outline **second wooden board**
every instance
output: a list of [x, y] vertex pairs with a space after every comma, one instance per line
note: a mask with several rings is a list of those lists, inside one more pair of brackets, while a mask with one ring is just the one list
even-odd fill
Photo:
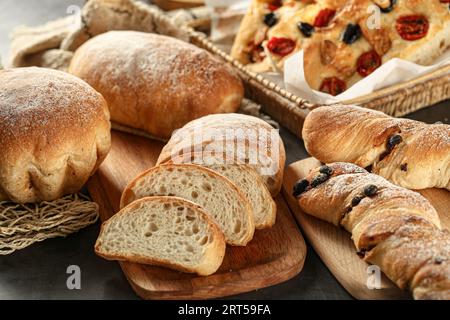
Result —
[[[292, 194], [293, 187], [296, 181], [303, 178], [309, 173], [311, 169], [315, 168], [321, 164], [319, 161], [313, 158], [309, 158], [292, 164], [286, 169], [283, 187], [283, 194], [295, 216], [302, 228], [304, 233], [317, 253], [337, 279], [350, 294], [358, 299], [406, 299], [411, 298], [409, 294], [401, 290], [393, 283], [382, 274], [380, 289], [369, 289], [368, 281], [370, 285], [373, 279], [373, 269], [356, 255], [356, 250], [352, 241], [349, 233], [331, 224], [308, 215], [302, 212]], [[421, 194], [427, 198], [436, 209], [445, 228], [450, 229], [450, 192], [442, 189], [430, 189], [420, 191]]]
[[[289, 279], [301, 271], [306, 255], [306, 246], [303, 238], [282, 196], [276, 197], [277, 209], [277, 218], [276, 223], [272, 228], [264, 230], [257, 230], [253, 239], [246, 247], [227, 247], [225, 258], [218, 272], [210, 276], [206, 277], [183, 273], [163, 268], [127, 262], [120, 262], [121, 267], [129, 282], [137, 294], [144, 299], [201, 299], [227, 296], [262, 288], [280, 283]], [[118, 211], [121, 194], [126, 185], [136, 176], [143, 171], [155, 165], [157, 159], [163, 145], [157, 141], [124, 133], [112, 131], [112, 148], [108, 156], [88, 184], [88, 188], [93, 200], [99, 204], [101, 221], [105, 221]]]

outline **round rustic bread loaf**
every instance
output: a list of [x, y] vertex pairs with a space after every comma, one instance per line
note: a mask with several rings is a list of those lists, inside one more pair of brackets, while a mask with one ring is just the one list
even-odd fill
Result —
[[86, 81], [104, 96], [108, 103], [112, 121], [130, 127], [142, 130], [155, 137], [169, 138], [172, 132], [192, 120], [213, 113], [229, 113], [237, 110], [243, 97], [243, 86], [241, 80], [232, 69], [205, 51], [188, 43], [172, 38], [160, 35], [133, 31], [111, 31], [93, 38], [81, 46], [76, 52], [68, 71]]
[[34, 67], [4, 70], [0, 71], [0, 200], [9, 200], [20, 203], [56, 200], [65, 194], [77, 192], [83, 185], [109, 152], [111, 142], [109, 114], [106, 102], [101, 95], [83, 81], [64, 72]]

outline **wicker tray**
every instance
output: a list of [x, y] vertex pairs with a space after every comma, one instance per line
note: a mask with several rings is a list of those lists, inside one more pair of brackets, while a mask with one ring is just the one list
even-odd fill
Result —
[[161, 9], [166, 10], [174, 10], [182, 8], [190, 8], [204, 5], [204, 1], [202, 0], [153, 0], [152, 3], [160, 7]]
[[[213, 44], [206, 35], [195, 30], [196, 23], [191, 21], [191, 24], [185, 27], [190, 36], [191, 42], [219, 56], [233, 65], [239, 70], [246, 85], [246, 93], [249, 98], [262, 105], [262, 110], [295, 134], [301, 137], [301, 130], [304, 118], [311, 109], [317, 106], [286, 90], [261, 75], [250, 71], [246, 67]], [[400, 117], [450, 98], [450, 64], [437, 70], [412, 80], [388, 87], [382, 89], [355, 99], [343, 101], [344, 104], [354, 104], [381, 111], [392, 116]]]

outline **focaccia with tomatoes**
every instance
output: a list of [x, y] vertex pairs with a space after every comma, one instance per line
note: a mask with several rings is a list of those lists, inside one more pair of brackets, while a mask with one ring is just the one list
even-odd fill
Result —
[[285, 60], [298, 51], [304, 49], [304, 59], [305, 77], [312, 88], [337, 95], [378, 68], [382, 64], [395, 57], [425, 65], [430, 64], [450, 46], [450, 0], [283, 0], [252, 0], [250, 8], [243, 20], [232, 50], [232, 56], [256, 72], [261, 72], [273, 70], [282, 72]]
[[305, 39], [310, 37], [314, 28], [320, 28], [328, 25], [338, 9], [348, 0], [275, 0], [252, 0], [247, 13], [243, 19], [231, 52], [233, 57], [254, 71], [259, 72], [274, 70], [279, 71], [283, 69], [284, 60], [302, 48]]
[[[450, 45], [450, 15], [449, 0], [351, 0], [345, 6], [334, 18], [328, 27], [317, 30], [309, 42], [304, 45], [304, 67], [306, 79], [311, 88], [336, 95], [344, 91], [356, 82], [369, 75], [384, 63], [393, 58], [399, 58], [423, 65], [428, 65], [437, 59]], [[378, 16], [374, 6], [379, 7]]]

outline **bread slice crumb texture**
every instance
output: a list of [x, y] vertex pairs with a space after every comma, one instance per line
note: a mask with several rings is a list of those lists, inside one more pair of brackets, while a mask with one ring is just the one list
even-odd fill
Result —
[[220, 227], [224, 234], [227, 242], [232, 245], [246, 245], [253, 237], [255, 227], [251, 204], [238, 188], [228, 179], [212, 170], [197, 165], [187, 164], [168, 164], [155, 167], [143, 173], [128, 185], [123, 193], [121, 201], [121, 207], [141, 198], [151, 196], [174, 196], [189, 200], [203, 207], [206, 211]]
[[200, 275], [208, 275], [214, 273], [221, 265], [225, 252], [226, 245], [223, 234], [215, 223], [201, 207], [184, 199], [173, 197], [147, 197], [134, 202], [106, 221], [102, 226], [100, 234], [95, 245], [95, 250], [98, 255], [110, 260], [122, 260], [146, 264], [163, 266], [185, 272], [196, 273]]

